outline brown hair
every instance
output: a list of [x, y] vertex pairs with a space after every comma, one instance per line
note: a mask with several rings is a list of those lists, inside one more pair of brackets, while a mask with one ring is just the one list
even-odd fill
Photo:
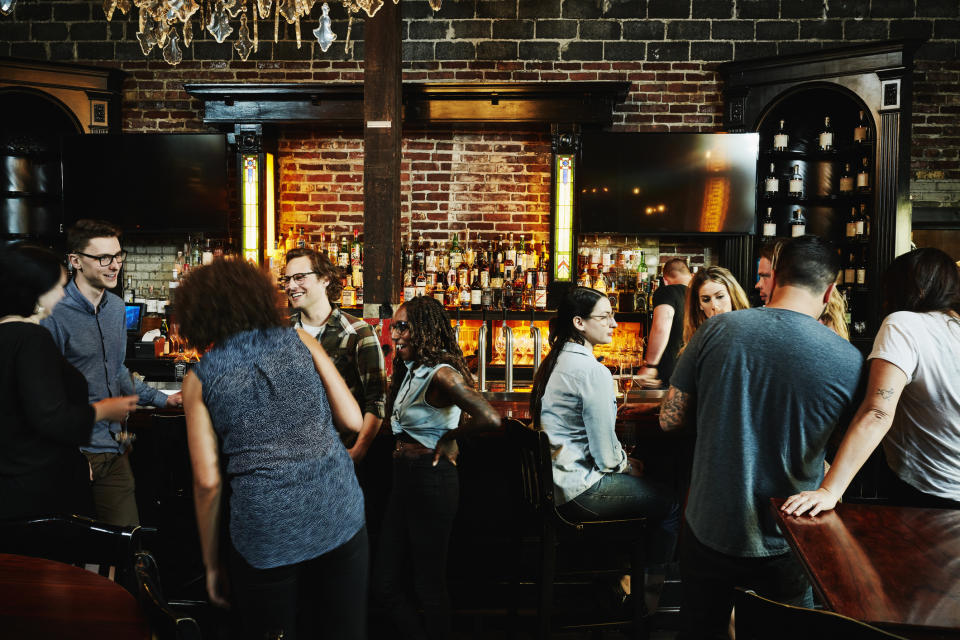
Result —
[[68, 230], [66, 236], [66, 250], [68, 254], [83, 252], [92, 239], [104, 237], [115, 237], [119, 239], [123, 232], [116, 226], [109, 222], [101, 220], [85, 219], [79, 219]]
[[690, 274], [690, 270], [685, 260], [681, 258], [672, 258], [665, 263], [663, 267], [663, 276], [672, 278], [681, 275]]
[[300, 247], [289, 250], [286, 255], [286, 264], [295, 258], [306, 257], [310, 260], [312, 270], [316, 273], [318, 278], [328, 277], [329, 281], [326, 290], [328, 300], [335, 301], [339, 299], [343, 288], [342, 278], [343, 274], [342, 269], [332, 263], [325, 253], [307, 247]]
[[716, 266], [711, 266], [699, 270], [693, 277], [688, 286], [685, 304], [683, 327], [683, 344], [687, 343], [702, 323], [706, 320], [706, 316], [699, 303], [699, 291], [703, 284], [709, 280], [722, 285], [726, 288], [731, 300], [731, 307], [733, 311], [745, 309], [750, 307], [746, 294], [730, 271], [722, 267]]
[[202, 350], [240, 332], [257, 329], [264, 329], [288, 325], [277, 307], [277, 289], [266, 274], [256, 266], [243, 260], [234, 258], [221, 258], [190, 271], [176, 290], [174, 312], [179, 325], [179, 333], [190, 346]]
[[889, 314], [898, 311], [927, 312], [952, 310], [960, 314], [960, 271], [949, 255], [940, 249], [932, 248], [920, 248], [899, 256], [889, 266], [883, 275], [883, 304], [885, 313]]
[[765, 258], [771, 263], [771, 268], [775, 269], [779, 254], [784, 242], [784, 239], [777, 239], [766, 242], [761, 246], [759, 254], [761, 258]]

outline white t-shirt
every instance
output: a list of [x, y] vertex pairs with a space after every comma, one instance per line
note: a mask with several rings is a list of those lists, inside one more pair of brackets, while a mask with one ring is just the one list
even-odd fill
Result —
[[895, 312], [883, 321], [868, 359], [880, 358], [893, 364], [904, 372], [908, 381], [897, 406], [892, 427], [883, 442], [888, 464], [901, 479], [922, 492], [953, 500], [960, 500], [960, 320], [942, 312]]

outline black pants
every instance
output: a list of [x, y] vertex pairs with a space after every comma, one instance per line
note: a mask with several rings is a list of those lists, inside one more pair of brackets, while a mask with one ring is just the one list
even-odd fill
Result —
[[257, 569], [251, 566], [231, 547], [230, 574], [233, 610], [239, 615], [242, 637], [260, 640], [282, 630], [284, 640], [292, 640], [300, 636], [304, 638], [329, 638], [333, 640], [365, 640], [367, 619], [367, 582], [369, 555], [366, 527], [362, 527], [350, 540], [332, 551], [307, 561], [269, 569]]
[[[451, 630], [451, 610], [447, 584], [447, 559], [449, 542], [459, 498], [459, 480], [456, 468], [445, 458], [441, 458], [437, 466], [432, 466], [432, 452], [415, 457], [395, 457], [393, 463], [393, 483], [384, 518], [373, 577], [375, 595], [384, 607], [403, 638], [418, 639], [436, 639], [449, 637]], [[422, 622], [417, 613], [417, 604], [424, 610]], [[411, 577], [414, 600], [409, 597]]]
[[679, 637], [684, 640], [701, 639], [726, 639], [730, 616], [733, 605], [735, 587], [750, 589], [769, 599], [797, 606], [812, 607], [812, 591], [808, 580], [800, 564], [791, 552], [771, 557], [736, 557], [720, 553], [704, 545], [696, 539], [689, 525], [685, 521], [680, 547], [680, 563], [682, 587], [681, 613], [683, 631]]

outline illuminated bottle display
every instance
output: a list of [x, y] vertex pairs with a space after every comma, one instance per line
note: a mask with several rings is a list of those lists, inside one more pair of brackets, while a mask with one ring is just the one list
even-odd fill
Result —
[[777, 132], [774, 136], [773, 147], [775, 151], [785, 151], [789, 145], [789, 136], [785, 128], [785, 121], [781, 119], [779, 122], [779, 127]]
[[869, 138], [869, 129], [866, 121], [864, 112], [861, 110], [859, 113], [859, 118], [857, 126], [853, 129], [853, 139], [855, 143], [862, 144], [868, 142]]
[[821, 151], [832, 151], [834, 143], [834, 136], [829, 117], [825, 117], [824, 122], [824, 127], [820, 132], [818, 138], [818, 146]]
[[776, 224], [772, 214], [772, 207], [768, 207], [765, 215], [762, 220], [762, 236], [766, 239], [771, 239], [776, 237]]
[[798, 207], [792, 214], [792, 218], [790, 222], [791, 230], [791, 237], [798, 237], [806, 234], [806, 221], [802, 209]]
[[861, 161], [861, 166], [856, 177], [856, 186], [858, 191], [870, 191], [870, 177], [868, 168], [869, 164], [869, 161], [867, 157], [863, 157]]
[[854, 189], [854, 179], [851, 173], [851, 168], [849, 163], [845, 163], [843, 172], [841, 174], [839, 182], [839, 191], [842, 193], [851, 193]]
[[779, 180], [775, 172], [775, 163], [770, 164], [769, 172], [765, 180], [765, 195], [768, 197], [773, 197], [777, 195], [779, 191]]
[[803, 191], [803, 181], [799, 171], [799, 165], [793, 165], [793, 173], [789, 181], [789, 194], [791, 197], [798, 198], [802, 197]]

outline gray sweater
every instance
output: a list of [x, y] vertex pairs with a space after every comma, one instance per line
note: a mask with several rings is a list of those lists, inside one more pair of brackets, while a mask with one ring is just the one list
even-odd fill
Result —
[[[73, 279], [65, 287], [65, 296], [55, 307], [52, 314], [40, 323], [51, 332], [55, 342], [68, 361], [83, 374], [87, 381], [89, 402], [95, 402], [105, 398], [135, 394], [139, 395], [139, 404], [166, 405], [166, 395], [140, 381], [134, 381], [124, 363], [126, 348], [125, 308], [122, 299], [106, 290], [97, 309], [80, 292]], [[111, 435], [121, 430], [121, 424], [101, 421], [94, 426], [90, 445], [81, 448], [93, 453], [120, 452], [121, 448]]]

